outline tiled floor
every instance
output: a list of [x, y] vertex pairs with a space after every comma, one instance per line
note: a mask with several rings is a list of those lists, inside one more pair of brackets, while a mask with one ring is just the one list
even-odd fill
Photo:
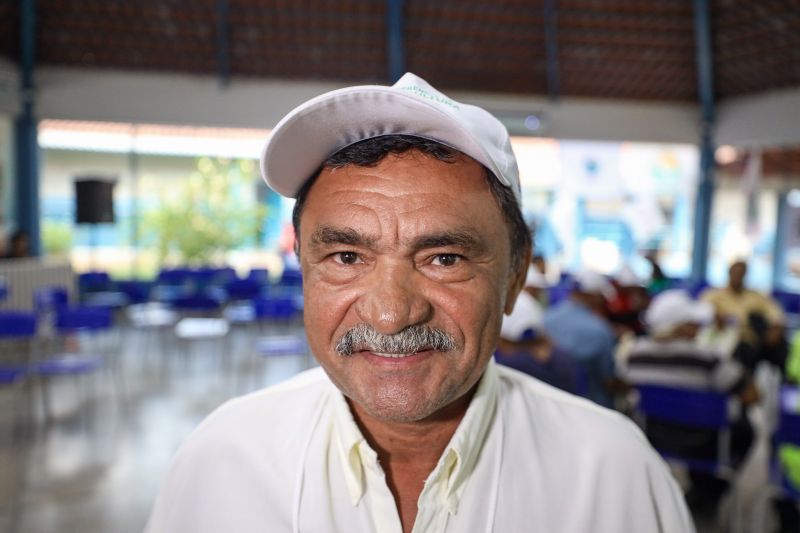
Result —
[[[41, 413], [32, 431], [11, 423], [12, 395], [7, 391], [0, 391], [0, 531], [15, 533], [76, 532], [85, 533], [134, 533], [142, 530], [158, 486], [178, 445], [203, 417], [230, 396], [283, 380], [308, 366], [311, 362], [304, 356], [287, 355], [264, 358], [252, 353], [253, 338], [234, 330], [226, 349], [235, 355], [224, 365], [219, 356], [219, 344], [198, 342], [193, 346], [165, 344], [166, 359], [157, 353], [160, 342], [129, 330], [120, 336], [124, 391], [114, 390], [108, 375], [80, 381], [64, 377], [54, 381], [51, 390], [52, 420], [44, 424]], [[753, 494], [763, 485], [766, 443], [762, 438], [745, 471], [743, 482], [746, 512]], [[303, 334], [300, 325], [273, 330], [272, 334]], [[697, 523], [700, 532], [723, 531], [712, 521]], [[34, 405], [41, 407], [38, 395]]]
[[[12, 428], [9, 415], [13, 397], [7, 390], [0, 393], [0, 531], [12, 533], [76, 532], [85, 533], [130, 533], [142, 531], [160, 481], [167, 470], [172, 454], [187, 435], [206, 415], [230, 396], [283, 380], [309, 365], [307, 357], [289, 355], [263, 358], [245, 349], [245, 339], [241, 332], [234, 332], [232, 341], [237, 373], [229, 373], [222, 367], [215, 342], [168, 346], [167, 350], [173, 359], [165, 367], [154, 352], [143, 358], [138, 351], [143, 342], [134, 335], [121, 335], [124, 395], [114, 389], [108, 375], [85, 377], [78, 382], [71, 377], [59, 378], [51, 383], [52, 421], [44, 424], [38, 395], [33, 398], [39, 420], [32, 432], [24, 434], [25, 427]], [[300, 326], [292, 326], [291, 332], [302, 334]]]

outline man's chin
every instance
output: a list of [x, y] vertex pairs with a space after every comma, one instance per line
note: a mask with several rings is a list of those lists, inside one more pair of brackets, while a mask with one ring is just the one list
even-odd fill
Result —
[[380, 398], [350, 398], [350, 402], [362, 415], [366, 415], [373, 419], [386, 423], [397, 424], [403, 424], [419, 422], [428, 418], [435, 414], [441, 406], [430, 402], [421, 403], [404, 401], [406, 399], [398, 400], [396, 395], [387, 395]]

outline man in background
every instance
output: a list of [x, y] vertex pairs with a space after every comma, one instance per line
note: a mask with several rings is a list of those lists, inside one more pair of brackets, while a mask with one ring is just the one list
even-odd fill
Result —
[[616, 344], [616, 338], [613, 330], [605, 316], [607, 300], [614, 296], [614, 289], [608, 280], [599, 273], [589, 270], [581, 270], [574, 275], [574, 287], [568, 298], [548, 309], [545, 315], [544, 324], [545, 332], [552, 338], [556, 345], [570, 354], [586, 380], [586, 397], [602, 406], [611, 407], [613, 403], [613, 395], [619, 383], [615, 373], [614, 352]]
[[782, 309], [778, 303], [768, 295], [746, 288], [745, 283], [748, 265], [743, 261], [736, 261], [729, 267], [729, 284], [725, 287], [708, 289], [702, 293], [701, 299], [713, 305], [716, 315], [718, 328], [723, 329], [732, 326], [739, 331], [739, 341], [743, 345], [738, 347], [737, 354], [750, 372], [754, 372], [759, 361], [766, 360], [781, 370], [785, 367], [788, 347], [785, 337], [785, 317]]

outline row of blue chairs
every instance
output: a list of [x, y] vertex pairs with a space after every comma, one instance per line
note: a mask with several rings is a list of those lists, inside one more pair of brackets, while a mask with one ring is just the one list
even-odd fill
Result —
[[[74, 308], [61, 307], [55, 310], [52, 316], [52, 324], [47, 320], [50, 316], [24, 311], [0, 311], [0, 385], [15, 386], [26, 383], [30, 379], [46, 380], [58, 376], [79, 376], [97, 371], [108, 364], [109, 354], [83, 352], [78, 341], [70, 345], [63, 341], [70, 337], [111, 331], [113, 324], [113, 315], [111, 309], [82, 307]], [[46, 398], [46, 384], [43, 385], [45, 415], [49, 418], [49, 407]], [[43, 334], [44, 325], [53, 329]]]
[[[290, 294], [298, 295], [302, 286], [302, 275], [298, 270], [285, 269], [278, 280], [272, 282], [267, 269], [252, 269], [245, 277], [239, 278], [232, 268], [215, 268], [193, 269], [163, 269], [154, 280], [147, 281], [137, 280], [112, 280], [106, 272], [89, 272], [78, 275], [78, 283], [81, 300], [87, 302], [114, 303], [118, 306], [140, 303], [155, 300], [167, 303], [186, 298], [203, 297], [222, 303], [228, 301], [248, 300], [262, 296]], [[110, 294], [119, 294], [122, 298], [110, 298]]]

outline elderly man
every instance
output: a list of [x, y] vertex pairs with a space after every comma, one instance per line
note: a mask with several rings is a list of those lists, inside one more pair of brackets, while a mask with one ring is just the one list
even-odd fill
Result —
[[452, 100], [409, 73], [391, 87], [375, 86], [351, 87], [316, 97], [292, 111], [274, 130], [261, 159], [263, 176], [274, 190], [297, 199], [294, 216], [299, 257], [304, 276], [305, 324], [310, 346], [322, 368], [309, 371], [285, 383], [228, 403], [209, 417], [180, 449], [147, 526], [150, 533], [271, 532], [412, 532], [528, 531], [591, 532], [692, 531], [682, 496], [667, 469], [633, 425], [616, 414], [542, 384], [522, 374], [498, 367], [491, 359], [504, 314], [511, 311], [525, 278], [531, 240], [520, 215], [517, 167], [505, 128], [484, 110]]

